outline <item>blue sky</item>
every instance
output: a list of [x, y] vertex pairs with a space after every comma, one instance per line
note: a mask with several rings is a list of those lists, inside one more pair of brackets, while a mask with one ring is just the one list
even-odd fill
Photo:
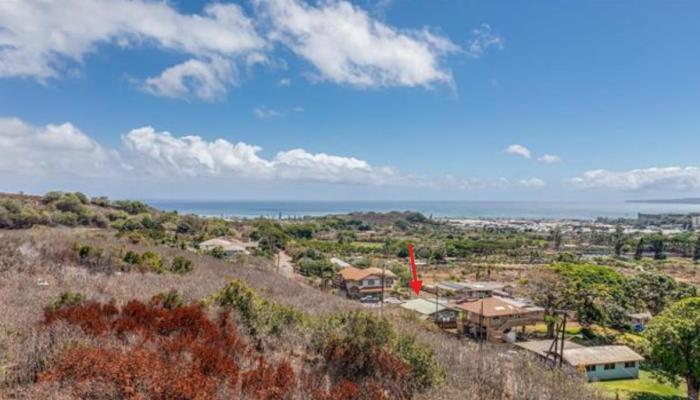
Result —
[[231, 2], [70, 1], [45, 4], [35, 1], [0, 3], [0, 159], [0, 190], [38, 192], [56, 188], [81, 190], [118, 197], [159, 198], [276, 199], [609, 200], [700, 195], [700, 169], [697, 162], [700, 145], [700, 52], [697, 2], [614, 2], [358, 1], [259, 0]]

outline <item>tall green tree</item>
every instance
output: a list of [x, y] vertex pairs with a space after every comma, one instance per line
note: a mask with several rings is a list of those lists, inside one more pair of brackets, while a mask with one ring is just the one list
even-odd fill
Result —
[[634, 260], [640, 260], [642, 259], [644, 254], [645, 246], [644, 238], [640, 238], [636, 246], [634, 258], [636, 259]]
[[562, 278], [565, 288], [564, 296], [566, 300], [564, 307], [575, 312], [579, 323], [584, 326], [589, 326], [594, 323], [610, 323], [613, 318], [613, 312], [626, 306], [623, 291], [624, 276], [618, 272], [609, 267], [590, 264], [579, 264], [559, 263], [549, 267]]
[[696, 262], [700, 261], [700, 235], [698, 235], [698, 236], [695, 243], [693, 256], [693, 260]]
[[617, 225], [612, 239], [613, 243], [614, 253], [616, 257], [620, 257], [624, 248], [625, 242], [625, 238], [624, 229], [621, 225]]
[[527, 288], [529, 295], [537, 305], [544, 308], [545, 316], [545, 321], [547, 328], [547, 337], [553, 337], [557, 316], [556, 311], [564, 307], [567, 303], [567, 289], [565, 280], [556, 272], [552, 268], [545, 267], [532, 270], [528, 277]]
[[645, 333], [647, 341], [647, 361], [651, 367], [655, 368], [655, 373], [671, 382], [678, 383], [680, 377], [686, 381], [688, 392], [687, 400], [698, 400], [700, 391], [700, 297], [695, 297], [682, 300], [674, 304], [652, 319]]
[[644, 272], [631, 276], [625, 280], [624, 285], [625, 298], [631, 306], [640, 310], [647, 310], [655, 315], [661, 312], [668, 304], [685, 297], [689, 297], [694, 295], [693, 286], [678, 283], [670, 276], [663, 274], [648, 272]]
[[560, 250], [562, 246], [563, 238], [563, 236], [560, 227], [556, 226], [551, 232], [551, 239], [553, 246], [555, 250]]
[[666, 243], [665, 237], [661, 234], [654, 236], [651, 242], [652, 249], [654, 253], [654, 260], [662, 260], [667, 258], [666, 251]]

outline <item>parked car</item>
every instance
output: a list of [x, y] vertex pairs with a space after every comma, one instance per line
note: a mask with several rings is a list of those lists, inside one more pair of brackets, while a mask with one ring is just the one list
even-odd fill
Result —
[[375, 303], [379, 301], [379, 297], [374, 295], [367, 295], [360, 298], [360, 302], [365, 303]]

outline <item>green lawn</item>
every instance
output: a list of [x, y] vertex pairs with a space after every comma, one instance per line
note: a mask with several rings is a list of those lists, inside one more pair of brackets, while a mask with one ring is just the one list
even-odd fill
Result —
[[686, 391], [684, 387], [680, 388], [667, 383], [665, 384], [659, 382], [654, 379], [648, 371], [640, 371], [639, 379], [623, 380], [600, 382], [590, 383], [595, 387], [599, 389], [607, 396], [614, 399], [616, 394], [619, 393], [620, 399], [624, 400], [629, 399], [631, 394], [636, 393], [643, 393], [658, 396], [658, 400], [672, 399], [673, 396], [686, 397]]

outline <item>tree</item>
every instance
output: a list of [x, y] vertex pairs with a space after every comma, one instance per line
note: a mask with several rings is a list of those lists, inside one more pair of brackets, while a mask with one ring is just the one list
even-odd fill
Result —
[[620, 257], [624, 248], [625, 242], [625, 238], [624, 229], [621, 225], [617, 225], [613, 237], [613, 242], [614, 252], [616, 257]]
[[679, 286], [673, 278], [667, 275], [648, 272], [645, 272], [631, 276], [627, 279], [624, 284], [625, 297], [634, 307], [647, 310], [655, 315], [661, 312], [665, 308], [667, 304], [683, 296], [679, 292]]
[[566, 287], [565, 294], [566, 302], [565, 307], [576, 312], [577, 319], [582, 326], [589, 326], [594, 323], [602, 323], [609, 322], [612, 316], [612, 312], [618, 308], [620, 301], [624, 299], [622, 288], [624, 279], [623, 275], [609, 267], [590, 264], [570, 264], [562, 263], [553, 265], [549, 267], [562, 278]]
[[556, 321], [556, 311], [564, 306], [567, 300], [566, 293], [566, 284], [559, 274], [550, 268], [538, 268], [529, 276], [527, 286], [530, 296], [537, 305], [544, 308], [545, 316], [545, 321], [547, 328], [547, 337], [553, 338]]
[[688, 390], [688, 400], [698, 400], [700, 389], [700, 296], [682, 300], [672, 305], [654, 318], [648, 326], [645, 334], [647, 341], [647, 361], [657, 375], [677, 384], [679, 377], [685, 379]]
[[645, 245], [644, 238], [640, 238], [639, 242], [638, 242], [635, 250], [635, 254], [634, 256], [635, 260], [641, 260], [643, 257]]
[[666, 251], [665, 239], [663, 235], [659, 234], [652, 239], [651, 243], [654, 254], [654, 260], [663, 260], [667, 258]]
[[699, 262], [700, 260], [700, 236], [699, 234], [695, 243], [694, 250], [693, 259], [695, 262]]
[[557, 227], [552, 230], [551, 235], [551, 240], [553, 244], [554, 249], [556, 250], [560, 250], [561, 248], [563, 239], [562, 234], [560, 227], [557, 226]]

